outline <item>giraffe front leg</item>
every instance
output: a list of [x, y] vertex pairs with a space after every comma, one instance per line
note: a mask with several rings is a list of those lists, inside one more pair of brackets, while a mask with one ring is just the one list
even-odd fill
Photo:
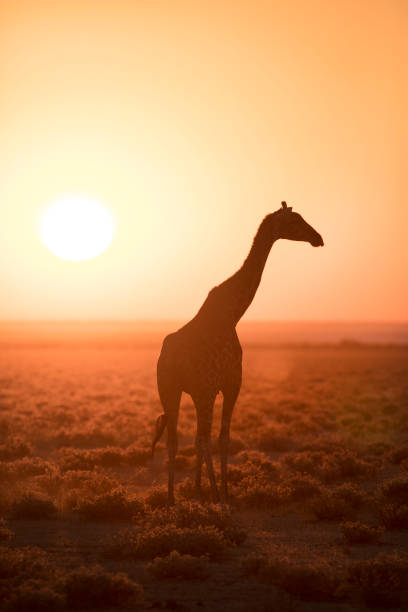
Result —
[[230, 425], [233, 411], [240, 389], [240, 384], [232, 390], [224, 391], [224, 396], [222, 418], [221, 428], [219, 441], [220, 443], [221, 480], [221, 503], [228, 503], [228, 485], [227, 480], [228, 458], [228, 451], [230, 435]]

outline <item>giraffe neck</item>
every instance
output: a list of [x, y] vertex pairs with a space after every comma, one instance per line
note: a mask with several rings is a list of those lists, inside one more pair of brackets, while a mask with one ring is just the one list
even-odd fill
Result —
[[233, 320], [234, 324], [236, 325], [248, 308], [252, 302], [258, 289], [269, 254], [275, 240], [271, 238], [262, 223], [255, 237], [249, 253], [242, 266], [235, 275], [226, 281], [227, 284], [231, 280], [231, 301]]
[[265, 265], [272, 246], [276, 239], [271, 230], [271, 220], [268, 216], [259, 227], [248, 255], [240, 269], [231, 277], [210, 291], [209, 295], [197, 315], [200, 320], [204, 319], [210, 323], [224, 327], [235, 326], [244, 314], [253, 300], [260, 283]]

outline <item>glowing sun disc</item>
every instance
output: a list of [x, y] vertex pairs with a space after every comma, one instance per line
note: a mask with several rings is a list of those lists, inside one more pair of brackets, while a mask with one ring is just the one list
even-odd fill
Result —
[[111, 214], [99, 203], [90, 199], [82, 197], [71, 197], [59, 200], [50, 206], [42, 216], [40, 230], [42, 242], [54, 255], [65, 260], [74, 261], [83, 261], [93, 258], [105, 251], [112, 240], [114, 224]]

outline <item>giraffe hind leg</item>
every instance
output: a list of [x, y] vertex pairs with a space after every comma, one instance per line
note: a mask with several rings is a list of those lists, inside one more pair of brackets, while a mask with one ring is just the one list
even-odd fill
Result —
[[200, 401], [195, 402], [197, 414], [197, 448], [199, 448], [202, 454], [197, 456], [197, 477], [199, 473], [201, 478], [201, 457], [203, 458], [206, 464], [207, 472], [210, 483], [212, 499], [216, 504], [219, 500], [219, 495], [216, 482], [212, 459], [211, 438], [211, 432], [213, 413], [213, 406], [215, 398], [210, 399], [212, 400]]
[[[174, 387], [172, 388], [168, 385], [164, 386], [158, 377], [159, 396], [165, 413], [158, 418], [157, 427], [157, 434], [159, 434], [161, 429], [167, 426], [168, 436], [168, 501], [169, 505], [174, 504], [174, 482], [175, 460], [177, 452], [177, 427], [179, 412], [179, 407], [181, 395], [181, 390]], [[159, 421], [163, 415], [163, 421]]]

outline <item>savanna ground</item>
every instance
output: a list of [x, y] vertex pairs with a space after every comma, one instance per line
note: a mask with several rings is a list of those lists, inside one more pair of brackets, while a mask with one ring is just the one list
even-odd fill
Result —
[[[166, 509], [166, 440], [160, 444], [154, 460], [149, 459], [153, 423], [161, 410], [156, 392], [155, 365], [160, 347], [157, 334], [140, 334], [125, 342], [126, 334], [80, 339], [68, 329], [58, 338], [25, 336], [14, 329], [15, 334], [3, 334], [0, 359], [0, 517], [0, 608], [9, 611], [37, 611], [97, 609], [248, 610], [346, 610], [366, 608], [404, 608], [408, 607], [408, 346], [367, 346], [347, 342], [333, 345], [277, 346], [244, 342], [244, 384], [233, 416], [229, 474], [231, 501], [229, 509], [209, 504], [206, 478], [202, 499], [198, 499], [193, 488], [195, 412], [189, 397], [183, 395], [179, 425], [179, 452], [177, 462], [177, 505]], [[214, 453], [219, 426], [221, 401], [217, 401], [214, 424]]]

